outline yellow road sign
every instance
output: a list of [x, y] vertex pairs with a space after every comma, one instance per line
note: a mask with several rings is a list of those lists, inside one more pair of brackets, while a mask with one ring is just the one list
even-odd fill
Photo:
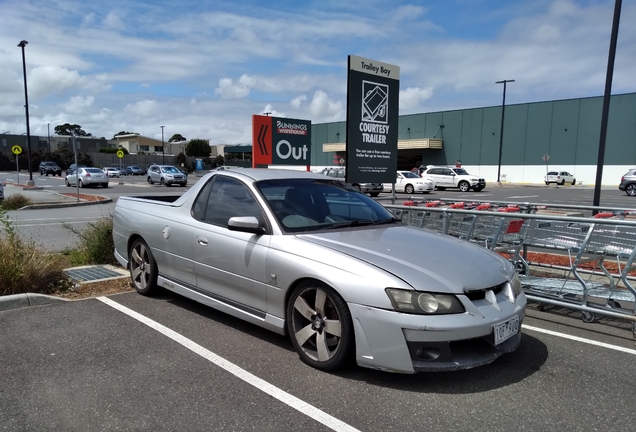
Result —
[[12, 153], [16, 155], [17, 155], [21, 154], [22, 150], [22, 148], [18, 145], [14, 145], [12, 148]]
[[123, 150], [118, 150], [116, 154], [118, 158], [122, 158], [124, 157], [124, 153]]

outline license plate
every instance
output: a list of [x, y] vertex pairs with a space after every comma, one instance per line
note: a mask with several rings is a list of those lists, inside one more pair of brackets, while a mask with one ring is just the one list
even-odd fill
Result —
[[495, 346], [503, 342], [513, 336], [517, 334], [519, 330], [519, 317], [515, 317], [507, 321], [493, 326]]

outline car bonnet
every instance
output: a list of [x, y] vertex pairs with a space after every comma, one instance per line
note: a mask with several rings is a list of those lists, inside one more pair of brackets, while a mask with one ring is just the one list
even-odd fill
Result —
[[512, 272], [510, 263], [500, 256], [472, 243], [449, 236], [435, 233], [417, 228], [400, 225], [398, 226], [372, 227], [364, 229], [343, 230], [297, 235], [299, 239], [311, 242], [353, 257], [380, 268], [401, 279], [416, 289], [425, 291], [461, 293], [465, 290], [483, 289], [497, 285], [505, 281]]

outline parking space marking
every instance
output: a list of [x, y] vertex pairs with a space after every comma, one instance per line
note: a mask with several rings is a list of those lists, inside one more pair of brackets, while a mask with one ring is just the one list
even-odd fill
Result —
[[524, 329], [538, 332], [550, 335], [572, 340], [584, 343], [601, 347], [618, 351], [634, 355], [636, 355], [636, 350], [609, 344], [588, 339], [566, 334], [540, 328], [523, 324], [522, 327]]
[[333, 430], [339, 432], [359, 432], [358, 430], [317, 408], [282, 390], [254, 375], [170, 329], [145, 316], [138, 313], [106, 297], [97, 297], [98, 300], [111, 307], [150, 327], [221, 368], [247, 383], [282, 402]]
[[537, 195], [530, 195], [528, 196], [514, 196], [506, 197], [510, 199], [516, 199], [529, 198], [540, 197]]

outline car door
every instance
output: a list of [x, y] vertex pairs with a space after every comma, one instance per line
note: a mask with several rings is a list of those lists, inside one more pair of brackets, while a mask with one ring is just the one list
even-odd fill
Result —
[[237, 216], [255, 216], [265, 225], [265, 217], [262, 209], [252, 193], [246, 185], [236, 179], [220, 174], [215, 174], [203, 189], [193, 209], [193, 217], [197, 220], [193, 247], [196, 251], [193, 255], [197, 285], [197, 289], [249, 313], [264, 316], [266, 309], [266, 294], [268, 287], [266, 283], [266, 260], [271, 236], [267, 234], [257, 234], [228, 230], [227, 225], [229, 218]]
[[395, 189], [396, 187], [396, 192], [404, 192], [405, 190], [405, 185], [406, 181], [404, 177], [401, 173], [398, 172], [396, 178], [396, 184]]

